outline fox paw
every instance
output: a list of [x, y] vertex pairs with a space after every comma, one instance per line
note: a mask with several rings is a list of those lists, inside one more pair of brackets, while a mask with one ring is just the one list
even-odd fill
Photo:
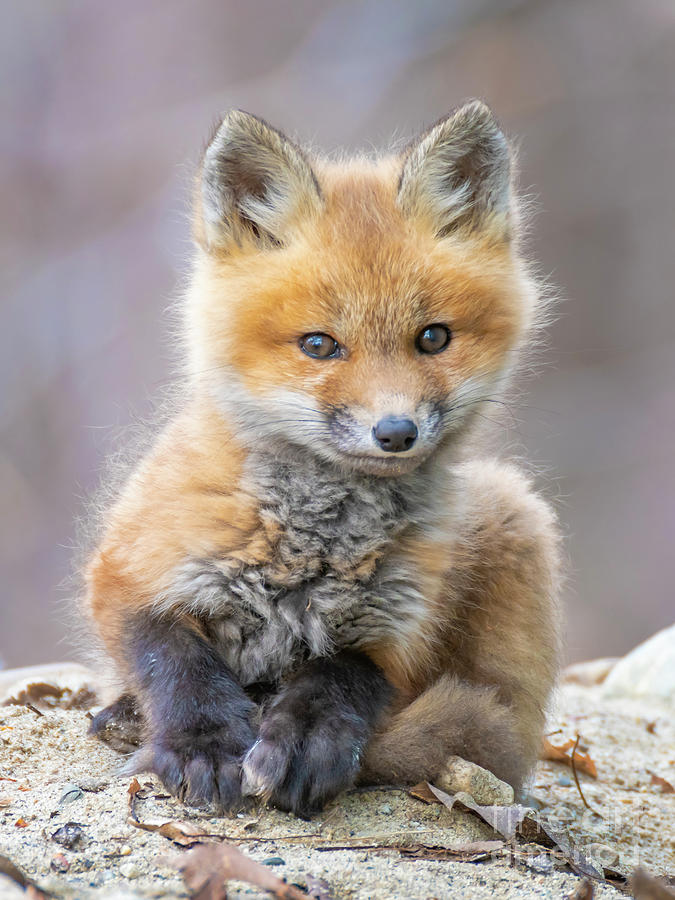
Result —
[[143, 746], [132, 758], [131, 768], [135, 771], [152, 771], [159, 777], [168, 791], [190, 806], [210, 807], [223, 812], [231, 812], [241, 808], [243, 802], [241, 788], [241, 763], [244, 752], [254, 739], [253, 734], [244, 748], [222, 728], [208, 733], [182, 733], [177, 735], [163, 734]]
[[259, 796], [280, 809], [290, 811], [302, 818], [308, 818], [343, 790], [352, 785], [360, 767], [363, 742], [359, 727], [343, 719], [330, 717], [317, 721], [303, 734], [298, 723], [291, 720], [280, 710], [273, 710], [261, 725], [260, 736], [245, 756], [242, 767], [242, 790], [245, 795]]

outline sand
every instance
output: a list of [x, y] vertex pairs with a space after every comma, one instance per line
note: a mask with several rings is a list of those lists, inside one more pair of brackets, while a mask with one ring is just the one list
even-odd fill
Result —
[[[566, 898], [579, 886], [580, 878], [535, 845], [523, 845], [516, 860], [502, 850], [483, 862], [403, 858], [399, 849], [318, 849], [357, 844], [448, 847], [498, 838], [488, 825], [466, 811], [421, 802], [400, 789], [357, 790], [339, 798], [310, 823], [274, 810], [254, 807], [236, 817], [220, 818], [186, 807], [166, 796], [155, 776], [138, 775], [145, 788], [136, 803], [136, 814], [143, 823], [183, 820], [213, 834], [226, 835], [255, 860], [268, 863], [275, 874], [304, 887], [308, 875], [326, 880], [332, 897], [377, 900], [388, 898]], [[121, 756], [86, 735], [90, 710], [48, 705], [73, 700], [68, 692], [63, 698], [46, 698], [32, 709], [22, 705], [0, 706], [0, 850], [43, 889], [63, 898], [173, 898], [189, 896], [169, 857], [187, 853], [159, 833], [142, 830], [128, 823], [128, 789], [132, 777], [119, 775]], [[653, 781], [652, 774], [675, 782], [675, 723], [672, 710], [657, 700], [604, 697], [601, 685], [563, 684], [548, 729], [553, 744], [577, 736], [597, 766], [598, 779], [580, 774], [581, 789], [593, 811], [586, 809], [569, 768], [560, 763], [539, 762], [533, 782], [530, 801], [547, 820], [573, 839], [594, 862], [628, 876], [638, 864], [659, 875], [675, 875], [675, 796]], [[227, 892], [230, 898], [270, 896], [251, 886], [232, 882]], [[0, 875], [0, 898], [23, 897], [25, 892]], [[621, 897], [615, 886], [598, 884], [595, 898]], [[77, 669], [75, 692], [86, 685], [87, 673]], [[12, 678], [3, 672], [0, 689], [20, 700], [8, 687]], [[73, 680], [67, 667], [52, 680]], [[63, 838], [77, 841], [71, 848], [57, 842]], [[94, 699], [81, 692], [79, 697], [86, 705]]]

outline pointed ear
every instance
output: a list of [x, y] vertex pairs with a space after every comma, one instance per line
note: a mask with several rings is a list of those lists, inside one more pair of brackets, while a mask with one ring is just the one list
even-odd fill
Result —
[[227, 246], [231, 241], [240, 244], [248, 240], [260, 246], [284, 245], [290, 237], [295, 223], [304, 217], [315, 215], [321, 209], [321, 192], [312, 168], [301, 150], [281, 133], [256, 116], [234, 109], [226, 115], [206, 149], [201, 166], [197, 207], [196, 238], [208, 249]]
[[511, 154], [505, 137], [488, 107], [479, 101], [472, 101], [436, 124], [409, 147], [405, 155], [400, 179], [398, 199], [401, 207], [408, 215], [427, 218], [440, 238], [458, 229], [490, 230], [503, 240], [510, 237], [513, 225], [511, 178]]

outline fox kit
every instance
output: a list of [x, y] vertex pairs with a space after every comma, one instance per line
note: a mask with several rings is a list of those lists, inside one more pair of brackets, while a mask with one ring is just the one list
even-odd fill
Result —
[[509, 146], [489, 109], [473, 101], [432, 127], [397, 156], [334, 162], [308, 154], [263, 121], [239, 110], [227, 114], [208, 145], [199, 172], [194, 215], [195, 262], [183, 312], [189, 386], [183, 402], [107, 512], [100, 543], [87, 562], [84, 606], [122, 684], [122, 696], [94, 719], [91, 731], [137, 749], [132, 765], [157, 774], [170, 791], [192, 804], [232, 810], [249, 794], [306, 817], [354, 782], [409, 783], [438, 777], [452, 754], [477, 762], [520, 790], [537, 754], [545, 709], [557, 667], [558, 537], [553, 513], [513, 466], [479, 456], [476, 436], [482, 413], [499, 394], [537, 315], [537, 291], [519, 250]]

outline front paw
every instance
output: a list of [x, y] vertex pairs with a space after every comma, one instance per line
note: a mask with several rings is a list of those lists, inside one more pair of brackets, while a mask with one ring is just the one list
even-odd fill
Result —
[[200, 807], [212, 807], [219, 811], [234, 811], [242, 806], [241, 777], [241, 763], [246, 750], [254, 743], [255, 735], [253, 730], [235, 736], [226, 726], [207, 731], [164, 732], [158, 735], [144, 746], [134, 757], [133, 763], [136, 770], [152, 771], [160, 778], [167, 790], [189, 805]]
[[303, 818], [307, 818], [322, 809], [325, 803], [353, 784], [360, 767], [361, 757], [366, 738], [362, 720], [358, 716], [344, 717], [335, 714], [317, 718], [303, 731], [303, 724], [281, 710], [272, 709], [262, 722], [259, 738], [245, 756], [242, 767], [242, 788], [245, 795], [260, 796], [280, 809], [290, 811]]

